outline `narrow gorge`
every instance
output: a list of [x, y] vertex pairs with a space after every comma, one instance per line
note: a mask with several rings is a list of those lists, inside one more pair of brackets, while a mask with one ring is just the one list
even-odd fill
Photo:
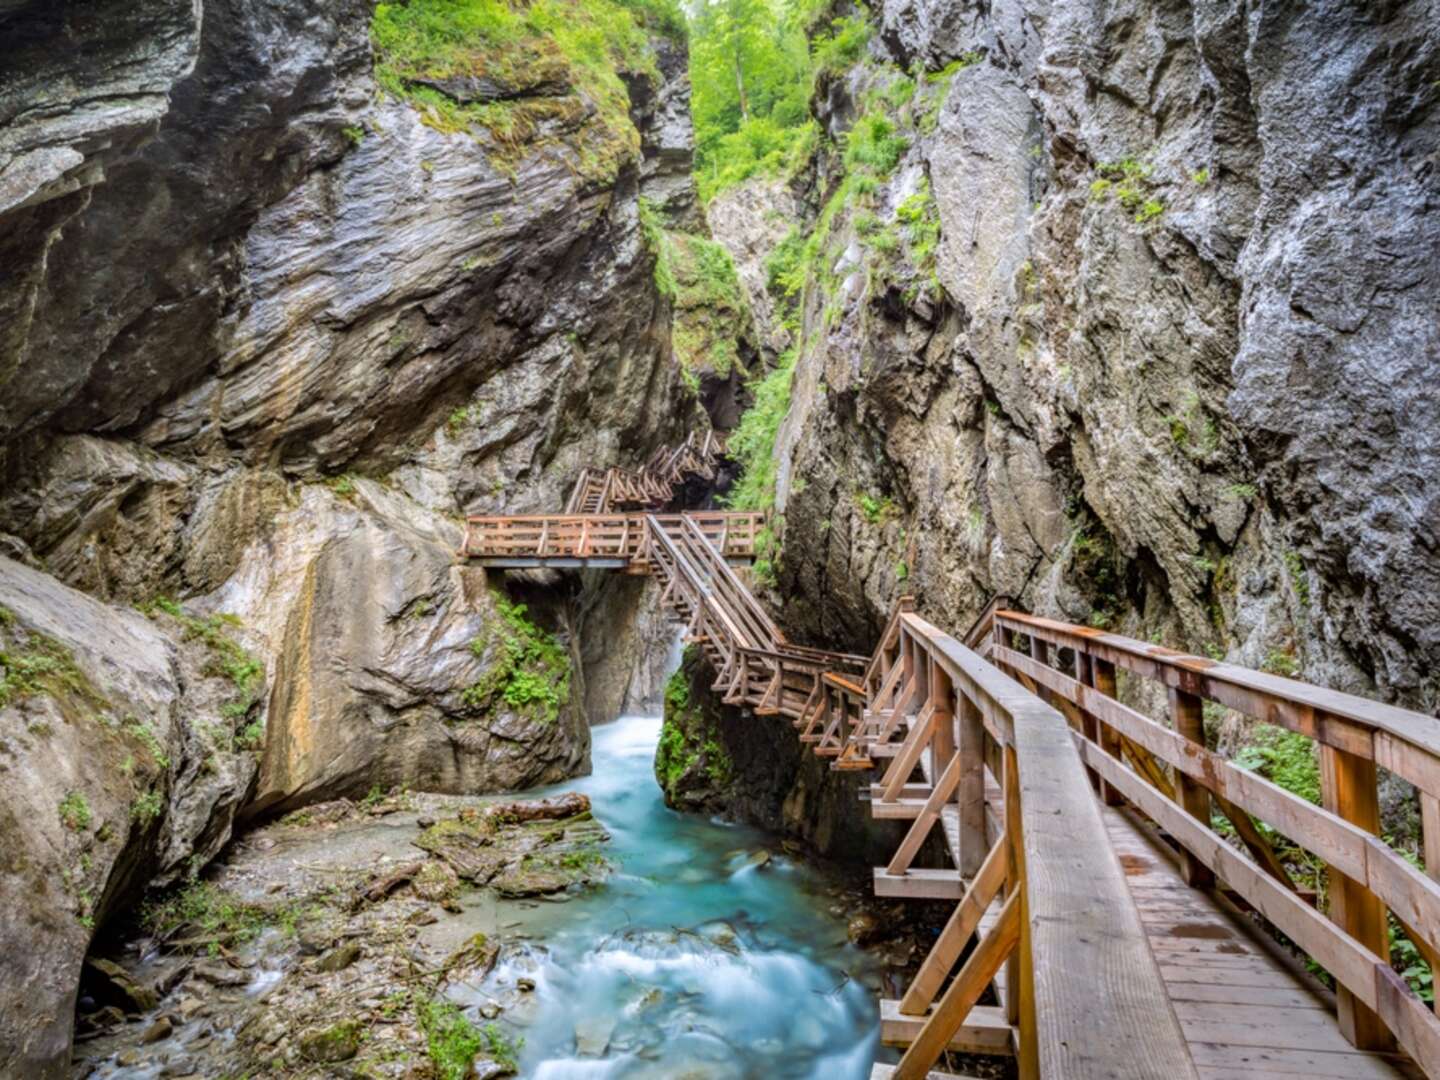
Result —
[[[1404, 1075], [1433, 1075], [1418, 1021], [1393, 1022], [1393, 1001], [1430, 1003], [1440, 924], [1440, 648], [1440, 9], [1429, 1], [1113, 0], [258, 0], [0, 1], [0, 1077], [822, 1077], [925, 1076], [904, 1048], [926, 1043], [891, 1013], [987, 880], [970, 842], [923, 833], [971, 794], [983, 848], [1019, 825], [1004, 754], [1021, 698], [1075, 729], [1073, 774], [1105, 815], [1122, 802], [1093, 742], [1365, 949], [1370, 999], [1235, 877], [1211, 890], [1317, 982], [1352, 1049], [1375, 1014]], [[1255, 1061], [1036, 1068], [1025, 1015], [989, 977], [969, 1028], [936, 1044], [966, 1076], [1260, 1076]], [[1224, 786], [1228, 769], [1356, 834], [1310, 843]], [[1126, 793], [1188, 885], [1209, 888], [1184, 833]], [[936, 886], [883, 885], [898, 846]], [[1023, 936], [1011, 985], [1054, 968]], [[978, 745], [975, 788], [941, 779]], [[1117, 735], [1128, 717], [1161, 717], [1159, 736]], [[1172, 733], [1191, 741], [1193, 767], [1156, 749]]]

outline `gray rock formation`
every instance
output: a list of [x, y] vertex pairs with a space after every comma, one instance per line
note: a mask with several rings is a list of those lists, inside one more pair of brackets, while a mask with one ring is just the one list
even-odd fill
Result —
[[[1437, 146], [1435, 49], [1399, 45], [1433, 38], [1435, 12], [1416, 3], [1359, 12], [1350, 6], [1133, 4], [1103, 19], [1082, 3], [936, 4], [897, 0], [876, 12], [878, 64], [827, 80], [814, 97], [823, 128], [841, 132], [858, 112], [885, 108], [907, 147], [872, 194], [851, 198], [838, 214], [809, 298], [790, 412], [777, 447], [784, 532], [781, 583], [789, 626], [815, 640], [865, 649], [897, 594], [917, 592], [931, 618], [963, 626], [994, 592], [1008, 593], [1034, 609], [1260, 665], [1278, 650], [1314, 680], [1432, 710], [1440, 703], [1437, 669], [1437, 399], [1426, 384], [1440, 354], [1434, 315], [1440, 295], [1430, 197]], [[940, 233], [930, 275], [897, 211], [923, 203], [927, 183]], [[899, 108], [868, 98], [920, 62], [935, 73]], [[764, 255], [748, 237], [720, 229], [749, 281]], [[818, 208], [845, 167], [832, 154], [801, 201]], [[862, 214], [893, 226], [899, 252], [887, 253], [854, 228]], [[762, 197], [760, 185], [726, 203]]]
[[[689, 171], [688, 82], [683, 48], [657, 41], [657, 76], [621, 71], [633, 110], [604, 112], [566, 79], [441, 88], [454, 97], [543, 98], [565, 106], [526, 142], [501, 146], [485, 132], [444, 132], [376, 87], [368, 30], [373, 4], [278, 0], [242, 5], [163, 0], [86, 9], [10, 1], [0, 7], [0, 521], [1, 581], [6, 657], [36, 629], [74, 654], [79, 688], [44, 683], [0, 702], [9, 777], [0, 815], [37, 826], [4, 830], [6, 882], [49, 905], [0, 916], [9, 992], [0, 1038], [0, 1071], [48, 1077], [66, 1071], [75, 969], [94, 926], [148, 883], [166, 884], [219, 850], [234, 820], [391, 785], [477, 793], [553, 781], [589, 768], [589, 723], [653, 694], [655, 657], [668, 650], [638, 593], [600, 619], [600, 581], [554, 589], [455, 565], [464, 513], [556, 509], [582, 464], [637, 464], [705, 419], [671, 359], [668, 303], [657, 293], [637, 214], [642, 194], [687, 227], [699, 222]], [[225, 688], [188, 657], [223, 630], [270, 676], [252, 700], [210, 699]], [[515, 621], [553, 652], [540, 684], [513, 688]], [[129, 716], [151, 725], [168, 766], [139, 751], [125, 773]], [[73, 787], [88, 799], [88, 826], [64, 825], [57, 808]], [[141, 768], [163, 806], [130, 816]], [[232, 751], [205, 754], [199, 743], [217, 716]], [[67, 714], [83, 708], [117, 718], [113, 728]]]
[[35, 570], [0, 556], [0, 846], [0, 1073], [16, 1076], [64, 1075], [67, 1070], [76, 984], [94, 928], [134, 899], [142, 885], [171, 883], [208, 862], [229, 839], [237, 810], [250, 793], [256, 774], [255, 756], [242, 742], [262, 707], [229, 709], [235, 690], [203, 640], [180, 641], [137, 612], [103, 604]]

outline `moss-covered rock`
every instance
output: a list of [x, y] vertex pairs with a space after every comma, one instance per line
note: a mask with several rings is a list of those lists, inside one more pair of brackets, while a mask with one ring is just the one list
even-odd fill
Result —
[[663, 723], [655, 758], [655, 773], [669, 806], [695, 810], [720, 808], [726, 788], [734, 776], [734, 766], [721, 741], [717, 724], [691, 697], [690, 676], [701, 661], [687, 652], [686, 663], [673, 674], [666, 688]]

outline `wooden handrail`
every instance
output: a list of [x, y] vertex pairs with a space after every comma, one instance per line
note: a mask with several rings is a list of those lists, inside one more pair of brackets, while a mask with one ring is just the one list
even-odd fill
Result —
[[[1440, 806], [1435, 801], [1440, 767], [1440, 722], [1408, 710], [1112, 634], [1003, 609], [996, 614], [992, 659], [1054, 701], [1071, 717], [1072, 736], [1086, 763], [1116, 799], [1123, 797], [1157, 822], [1182, 845], [1191, 883], [1208, 884], [1218, 876], [1337, 979], [1341, 1030], [1360, 1049], [1383, 1049], [1393, 1036], [1429, 1075], [1440, 1075], [1440, 1022], [1389, 966], [1388, 909], [1432, 966], [1440, 959], [1440, 883], [1409, 863], [1378, 836], [1377, 765], [1390, 769], [1420, 787], [1427, 859], [1432, 874], [1440, 871]], [[1320, 747], [1322, 807], [1223, 758], [1206, 747], [1201, 719], [1207, 699], [1311, 738]], [[1317, 856], [1330, 868], [1331, 919], [1313, 908], [1251, 818]], [[1168, 687], [1171, 725], [1167, 726], [1116, 699], [1115, 667]], [[1215, 811], [1230, 819], [1247, 850], [1233, 848], [1212, 826]], [[1072, 651], [1066, 671], [1056, 667], [1058, 648]], [[1009, 639], [1018, 634], [1030, 641], [1024, 652]], [[1173, 785], [1164, 775], [1166, 765], [1175, 773]]]
[[[1011, 888], [1020, 890], [1016, 1001], [1022, 1075], [1196, 1078], [1197, 1074], [1118, 859], [1110, 844], [1067, 719], [1006, 674], [913, 612], [899, 619], [900, 649], [915, 660], [912, 677], [925, 682], [923, 717], [978, 714], [1001, 748]], [[967, 995], [967, 965], [894, 1072], [899, 1080], [924, 1077], [979, 994]], [[977, 754], [959, 763], [962, 770], [982, 769], [985, 761]], [[932, 766], [937, 774], [958, 751], [952, 745]], [[910, 729], [918, 739], [935, 728], [918, 722]], [[985, 845], [982, 827], [979, 836], [961, 837], [960, 842]], [[924, 1037], [933, 1023], [941, 1037]]]

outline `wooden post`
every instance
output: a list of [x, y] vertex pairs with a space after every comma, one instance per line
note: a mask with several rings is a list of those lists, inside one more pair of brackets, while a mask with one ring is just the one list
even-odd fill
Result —
[[[1176, 732], [1192, 742], [1204, 746], [1203, 716], [1203, 698], [1172, 687], [1169, 692], [1170, 707], [1173, 726]], [[1176, 768], [1176, 790], [1177, 800], [1188, 814], [1200, 821], [1204, 828], [1211, 829], [1211, 802], [1209, 790], [1184, 771]], [[1190, 886], [1203, 889], [1214, 888], [1215, 875], [1203, 862], [1185, 849], [1182, 854], [1186, 881]]]
[[962, 691], [954, 695], [957, 699], [956, 724], [961, 771], [957, 795], [959, 811], [959, 840], [960, 874], [969, 879], [977, 872], [987, 850], [985, 794], [985, 731], [980, 710]]
[[[1029, 637], [1029, 653], [1032, 659], [1043, 666], [1050, 667], [1049, 654], [1049, 643], [1032, 632]], [[1036, 690], [1037, 695], [1048, 704], [1053, 704], [1050, 691], [1044, 685], [1037, 685]]]
[[[1380, 824], [1376, 765], [1373, 761], [1328, 745], [1321, 745], [1321, 777], [1324, 808], [1368, 832], [1378, 835]], [[1329, 871], [1329, 915], [1334, 922], [1385, 962], [1389, 955], [1387, 910], [1381, 900], [1361, 884], [1331, 867]], [[1360, 1050], [1384, 1050], [1393, 1047], [1393, 1038], [1380, 1017], [1343, 987], [1337, 985], [1338, 1022], [1343, 1035]]]
[[[1091, 665], [1095, 690], [1112, 698], [1117, 696], [1117, 683], [1114, 663], [1091, 657]], [[1107, 724], [1100, 722], [1099, 727], [1099, 740], [1101, 748], [1110, 756], [1120, 759], [1122, 755], [1121, 743], [1118, 734]], [[1106, 806], [1123, 806], [1124, 800], [1120, 792], [1110, 784], [1101, 782], [1101, 797]]]
[[1025, 887], [1025, 860], [1018, 759], [1014, 746], [1005, 746], [1003, 750], [1005, 830], [1009, 851], [1006, 901], [1016, 906], [1019, 925], [1017, 946], [1009, 957], [1006, 987], [1007, 996], [1006, 1007], [1007, 1019], [1016, 1026], [1018, 1033], [1018, 1063], [1022, 1080], [1039, 1080], [1038, 1037], [1035, 1009], [1033, 956]]
[[[1075, 652], [1075, 679], [1083, 685], [1094, 687], [1094, 678], [1092, 660], [1089, 654], [1077, 648]], [[1096, 717], [1088, 712], [1081, 712], [1082, 733], [1087, 740], [1099, 744], [1099, 723]], [[1102, 789], [1102, 784], [1098, 775], [1094, 770], [1087, 768], [1092, 786], [1099, 793]]]

